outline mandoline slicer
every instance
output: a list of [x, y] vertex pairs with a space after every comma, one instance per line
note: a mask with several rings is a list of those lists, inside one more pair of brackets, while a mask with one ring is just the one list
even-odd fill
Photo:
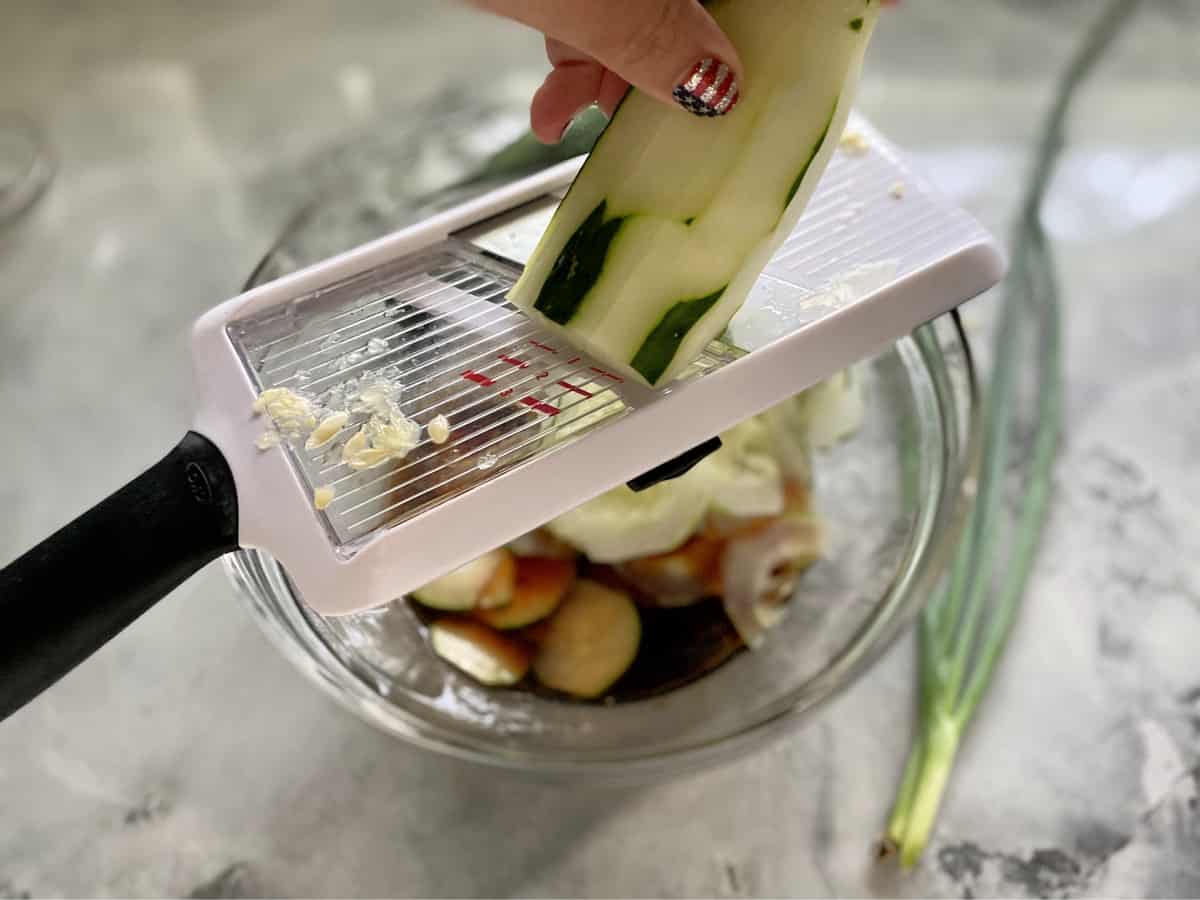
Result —
[[[280, 561], [307, 604], [321, 614], [338, 615], [384, 604], [623, 482], [639, 487], [680, 473], [714, 445], [713, 436], [887, 346], [921, 325], [993, 286], [1002, 277], [1003, 257], [990, 235], [909, 167], [894, 148], [857, 117], [848, 127], [866, 137], [866, 152], [838, 151], [798, 227], [772, 261], [729, 330], [678, 382], [658, 391], [625, 381], [544, 333], [505, 302], [505, 296], [582, 161], [571, 161], [226, 302], [200, 319], [194, 333], [195, 382], [198, 392], [194, 429], [166, 459], [0, 573], [0, 608], [7, 624], [0, 642], [0, 716], [11, 712], [75, 665], [204, 564], [239, 547], [264, 549]], [[266, 388], [285, 387], [313, 396], [382, 369], [397, 387], [403, 414], [423, 426], [443, 414], [450, 424], [450, 439], [437, 445], [426, 434], [406, 458], [369, 471], [352, 471], [326, 450], [307, 452], [301, 443], [258, 450], [265, 423], [251, 409]], [[337, 491], [332, 504], [318, 513], [313, 497], [321, 486]], [[824, 290], [840, 283], [858, 284], [857, 290]]]

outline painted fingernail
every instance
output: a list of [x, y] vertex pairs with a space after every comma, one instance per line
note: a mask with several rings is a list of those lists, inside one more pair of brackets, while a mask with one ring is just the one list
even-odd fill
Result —
[[701, 117], [716, 117], [725, 115], [736, 106], [740, 98], [739, 87], [731, 69], [719, 60], [712, 58], [706, 58], [698, 63], [675, 89], [673, 95], [677, 103], [689, 112]]

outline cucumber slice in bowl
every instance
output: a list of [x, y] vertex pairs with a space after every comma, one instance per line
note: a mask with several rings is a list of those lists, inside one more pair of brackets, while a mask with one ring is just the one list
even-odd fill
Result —
[[679, 547], [700, 527], [708, 508], [710, 496], [707, 485], [700, 480], [685, 476], [653, 486], [643, 492], [635, 492], [624, 486], [611, 490], [566, 513], [548, 524], [545, 529], [557, 538], [578, 549], [594, 563], [620, 563], [631, 559], [669, 552]]
[[489, 626], [503, 632], [525, 628], [546, 618], [553, 613], [569, 590], [576, 576], [576, 565], [574, 560], [527, 557], [518, 562], [516, 580], [511, 602], [504, 607], [476, 610], [475, 617]]
[[764, 421], [757, 417], [739, 424], [721, 435], [722, 448], [699, 463], [688, 476], [703, 480], [710, 490], [712, 512], [720, 516], [747, 517], [773, 516], [782, 512], [785, 505], [784, 475], [783, 470], [773, 451], [771, 434]]
[[545, 687], [582, 699], [595, 699], [604, 694], [632, 665], [637, 655], [641, 636], [641, 622], [634, 604], [627, 595], [589, 580], [579, 580], [551, 620], [533, 661], [533, 673]]
[[507, 549], [498, 549], [484, 555], [413, 592], [413, 598], [428, 608], [448, 612], [463, 612], [478, 608], [488, 609], [505, 606], [511, 599], [516, 575], [516, 565], [512, 554]]
[[620, 373], [656, 387], [671, 382], [718, 336], [745, 301], [758, 275], [797, 223], [838, 142], [849, 113], [862, 62], [877, 17], [879, 0], [714, 0], [706, 6], [738, 48], [745, 68], [740, 106], [726, 117], [703, 119], [670, 108], [634, 90], [626, 97], [552, 220], [509, 299], [543, 324]]
[[444, 619], [433, 624], [430, 629], [431, 647], [439, 657], [482, 684], [494, 687], [510, 687], [520, 682], [529, 670], [531, 659], [531, 652], [520, 643], [497, 633], [481, 623], [463, 619]]
[[617, 573], [631, 585], [638, 594], [639, 603], [656, 608], [676, 608], [695, 604], [720, 592], [720, 585], [717, 577], [722, 547], [721, 541], [698, 535], [673, 552], [634, 560], [616, 567]]
[[518, 558], [535, 558], [574, 561], [579, 554], [576, 550], [542, 529], [539, 529], [516, 538], [507, 545], [507, 549]]
[[800, 440], [805, 447], [817, 450], [831, 449], [858, 431], [865, 417], [863, 390], [860, 373], [851, 368], [840, 372], [772, 409], [768, 414], [772, 426], [789, 429], [795, 441]]
[[594, 563], [615, 564], [674, 552], [699, 530], [709, 512], [741, 518], [778, 515], [785, 507], [785, 475], [775, 456], [771, 435], [763, 421], [750, 419], [722, 435], [723, 446], [685, 474], [637, 493], [622, 485], [566, 513], [547, 525], [545, 531], [583, 553]]

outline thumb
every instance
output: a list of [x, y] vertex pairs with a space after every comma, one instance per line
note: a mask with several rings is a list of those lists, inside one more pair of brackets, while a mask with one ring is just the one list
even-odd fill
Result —
[[582, 51], [637, 88], [665, 102], [673, 102], [700, 116], [724, 115], [734, 108], [740, 96], [739, 83], [742, 67], [734, 46], [698, 0], [473, 0], [477, 4], [535, 28], [554, 39]]

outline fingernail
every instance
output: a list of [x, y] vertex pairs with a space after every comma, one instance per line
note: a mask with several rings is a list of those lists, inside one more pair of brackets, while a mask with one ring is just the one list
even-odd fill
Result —
[[571, 129], [575, 121], [577, 115], [573, 116], [566, 121], [561, 130], [558, 137], [558, 142], [561, 143], [565, 138], [567, 134]]
[[673, 95], [677, 103], [689, 112], [702, 117], [724, 116], [736, 106], [740, 98], [740, 91], [733, 73], [727, 65], [714, 58], [707, 58], [698, 62], [675, 89]]

